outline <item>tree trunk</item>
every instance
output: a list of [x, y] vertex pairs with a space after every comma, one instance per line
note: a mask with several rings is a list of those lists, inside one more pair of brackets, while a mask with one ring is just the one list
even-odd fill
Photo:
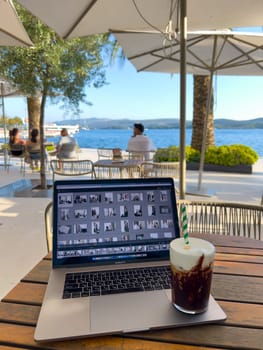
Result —
[[32, 97], [27, 97], [27, 102], [28, 114], [29, 122], [28, 120], [29, 126], [29, 131], [35, 128], [39, 130], [40, 128], [40, 111], [41, 101], [40, 97], [36, 97], [30, 96]]
[[41, 189], [47, 189], [46, 170], [46, 161], [45, 146], [44, 123], [44, 112], [46, 100], [46, 95], [43, 95], [42, 98], [38, 97], [27, 97], [27, 101], [29, 121], [29, 132], [34, 128], [38, 129], [40, 133], [41, 156], [41, 160], [40, 181], [40, 185]]
[[[194, 75], [194, 106], [192, 128], [192, 137], [191, 146], [201, 152], [204, 127], [204, 122], [206, 117], [208, 102], [210, 80], [210, 76]], [[206, 141], [206, 147], [215, 145], [214, 130], [213, 100], [213, 94], [211, 94], [210, 109], [209, 109], [207, 130]]]
[[45, 108], [47, 96], [47, 88], [45, 84], [44, 87], [41, 101], [40, 110], [40, 132], [41, 152], [41, 165], [40, 174], [41, 188], [43, 189], [47, 189], [46, 167], [46, 158], [45, 141], [44, 128], [45, 112]]

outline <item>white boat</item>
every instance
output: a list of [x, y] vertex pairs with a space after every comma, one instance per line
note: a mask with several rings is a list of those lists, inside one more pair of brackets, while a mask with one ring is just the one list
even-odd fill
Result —
[[79, 125], [59, 125], [52, 123], [54, 124], [46, 124], [44, 127], [44, 131], [45, 137], [51, 137], [60, 136], [61, 131], [64, 127], [65, 128], [67, 129], [69, 134], [72, 135], [78, 133], [80, 128]]
[[[44, 131], [45, 137], [53, 137], [60, 136], [61, 131], [64, 127], [65, 128], [67, 129], [69, 134], [72, 135], [73, 135], [79, 132], [80, 128], [79, 125], [58, 125], [54, 123], [50, 124], [46, 124], [44, 127]], [[28, 138], [28, 130], [21, 130], [21, 134], [24, 138]], [[4, 128], [0, 128], [0, 139], [2, 139], [5, 137]], [[6, 130], [6, 137], [9, 141], [9, 130]]]
[[6, 136], [9, 140], [9, 129], [8, 131], [7, 129], [5, 134], [4, 128], [1, 127], [0, 130], [0, 138], [2, 139]]

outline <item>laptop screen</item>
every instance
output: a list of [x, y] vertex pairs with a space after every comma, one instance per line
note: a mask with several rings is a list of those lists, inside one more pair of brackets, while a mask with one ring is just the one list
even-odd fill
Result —
[[137, 179], [92, 180], [63, 180], [54, 182], [53, 207], [53, 267], [74, 265], [118, 263], [165, 259], [169, 259], [169, 244], [172, 239], [179, 237], [179, 228], [175, 193], [173, 179], [169, 178], [159, 178]]

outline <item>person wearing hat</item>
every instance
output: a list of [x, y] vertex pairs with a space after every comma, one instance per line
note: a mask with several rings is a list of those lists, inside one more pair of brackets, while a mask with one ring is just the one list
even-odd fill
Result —
[[127, 149], [127, 151], [135, 157], [144, 158], [143, 160], [150, 161], [154, 152], [156, 151], [156, 148], [150, 138], [145, 135], [143, 135], [144, 129], [144, 128], [143, 124], [139, 123], [134, 123], [133, 135], [128, 142]]

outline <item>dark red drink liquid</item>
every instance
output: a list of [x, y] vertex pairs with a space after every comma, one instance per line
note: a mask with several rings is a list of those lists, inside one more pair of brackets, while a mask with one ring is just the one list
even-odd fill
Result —
[[209, 266], [202, 268], [202, 264], [204, 259], [204, 254], [199, 259], [196, 265], [189, 271], [180, 270], [176, 269], [172, 264], [171, 267], [171, 273], [172, 279], [171, 283], [172, 287], [172, 302], [176, 308], [182, 311], [189, 313], [199, 313], [203, 312], [207, 310], [209, 300], [211, 285], [213, 265], [211, 263]]

